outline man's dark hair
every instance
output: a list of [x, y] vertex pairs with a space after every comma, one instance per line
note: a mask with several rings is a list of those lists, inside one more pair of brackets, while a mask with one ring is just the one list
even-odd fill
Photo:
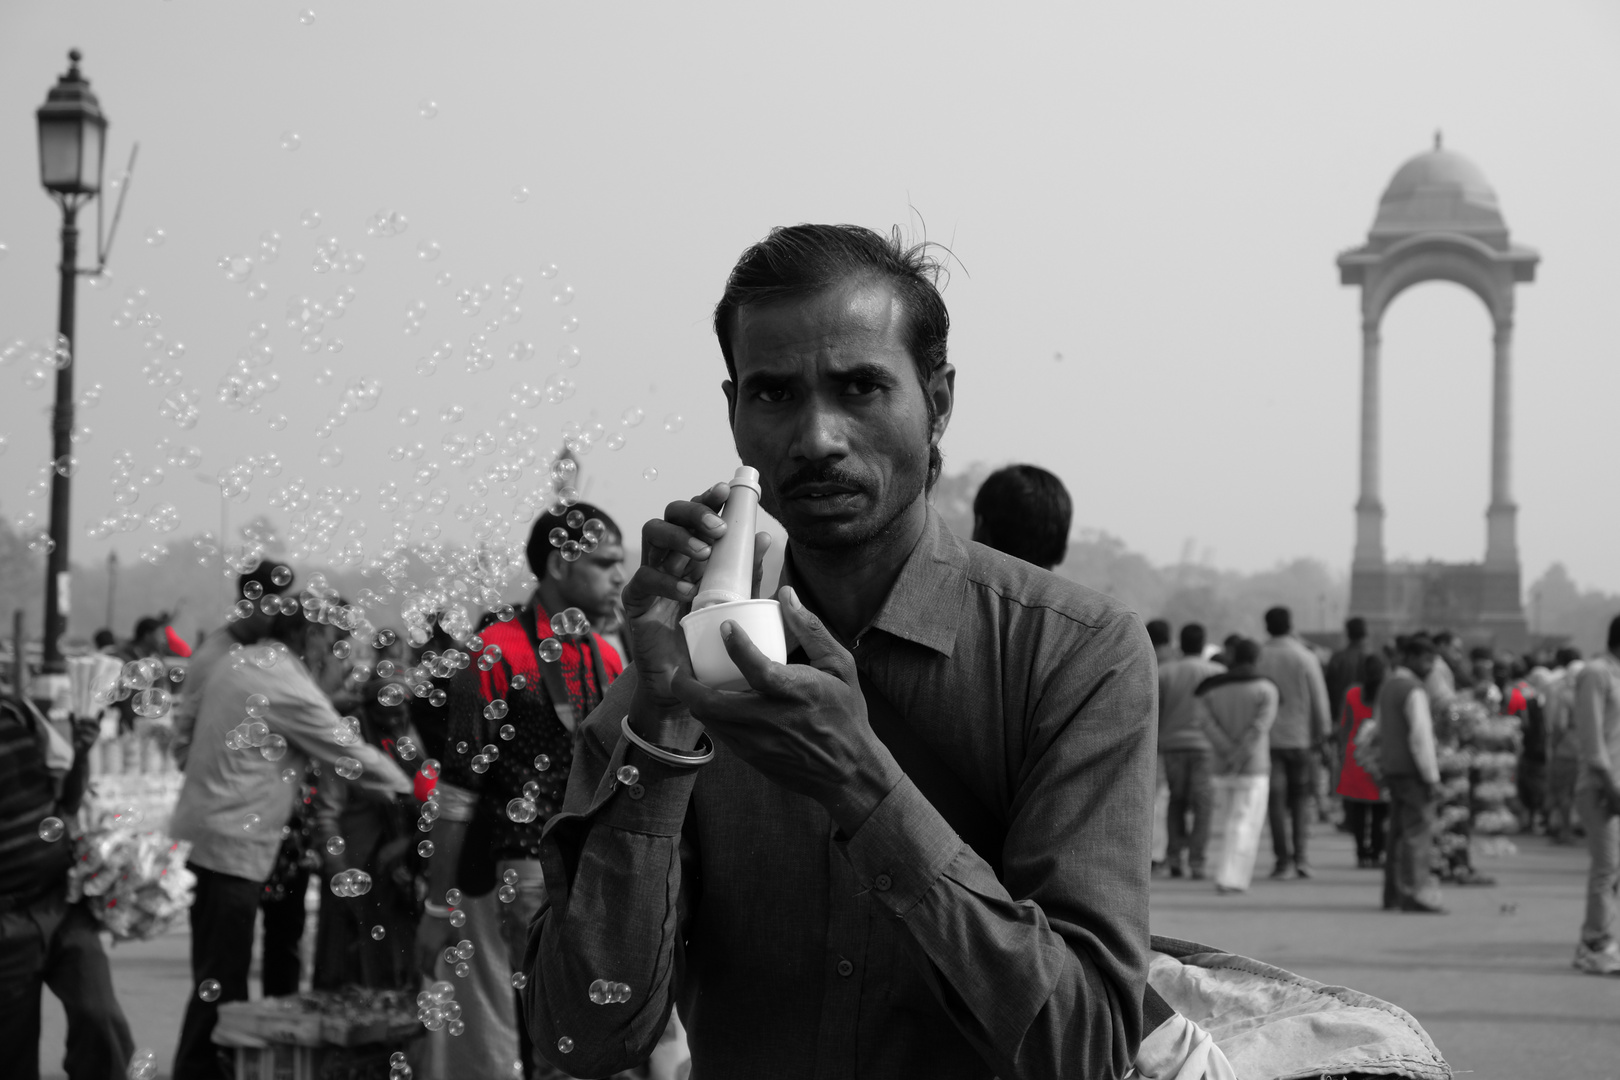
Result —
[[[623, 533], [612, 517], [600, 508], [586, 502], [577, 502], [572, 505], [559, 505], [537, 517], [534, 522], [525, 549], [527, 562], [532, 572], [542, 578], [547, 560], [551, 552], [558, 549], [550, 541], [550, 534], [555, 529], [561, 529], [568, 534], [566, 538], [578, 542], [584, 537], [584, 527], [593, 519], [600, 520], [606, 530], [602, 538], [622, 543]], [[583, 515], [578, 528], [569, 526], [568, 519], [573, 511], [578, 511]]]
[[1367, 639], [1367, 626], [1364, 618], [1356, 616], [1346, 620], [1345, 629], [1347, 639], [1351, 642], [1357, 642]]
[[1260, 644], [1253, 639], [1245, 637], [1239, 637], [1229, 645], [1233, 666], [1245, 666], [1257, 663], [1260, 655]]
[[[714, 328], [731, 379], [736, 379], [733, 339], [737, 312], [742, 308], [810, 297], [849, 280], [871, 277], [891, 284], [907, 317], [901, 334], [926, 390], [928, 379], [946, 362], [949, 315], [936, 283], [941, 270], [927, 242], [906, 246], [896, 229], [888, 238], [862, 226], [804, 224], [773, 228], [766, 238], [749, 247], [735, 264], [714, 314]], [[943, 465], [938, 446], [931, 446], [928, 483], [931, 488]], [[926, 395], [930, 431], [937, 416], [932, 397]]]
[[93, 640], [95, 647], [99, 649], [111, 645], [115, 645], [117, 642], [116, 636], [109, 628], [103, 628], [96, 631]]
[[1469, 655], [1470, 660], [1490, 660], [1494, 661], [1495, 655], [1492, 649], [1488, 646], [1481, 645], [1470, 648]]
[[1620, 615], [1616, 615], [1609, 625], [1606, 645], [1611, 651], [1620, 648]]
[[1397, 648], [1401, 656], [1415, 658], [1433, 655], [1437, 652], [1435, 642], [1425, 633], [1420, 632], [1397, 639]]
[[168, 618], [166, 614], [156, 616], [144, 616], [137, 621], [134, 626], [133, 636], [134, 640], [138, 640], [155, 631], [160, 630], [167, 624]]
[[1204, 627], [1197, 623], [1190, 623], [1183, 626], [1179, 635], [1179, 643], [1181, 651], [1188, 656], [1201, 656], [1206, 642], [1206, 632]]
[[1274, 636], [1283, 636], [1291, 632], [1292, 628], [1291, 612], [1286, 606], [1276, 606], [1265, 612], [1264, 620], [1268, 633]]
[[1456, 643], [1458, 640], [1457, 635], [1451, 630], [1440, 630], [1433, 635], [1432, 639], [1432, 643], [1436, 648]]
[[1171, 637], [1171, 629], [1169, 623], [1161, 618], [1147, 621], [1146, 628], [1151, 644], [1156, 647], [1169, 644]]
[[[238, 597], [245, 596], [243, 589], [249, 581], [260, 583], [264, 594], [282, 594], [291, 588], [294, 579], [292, 568], [286, 564], [273, 560], [264, 560], [251, 570], [241, 574], [238, 580]], [[275, 580], [277, 570], [286, 570], [286, 579], [284, 584], [277, 584]]]
[[1051, 472], [1033, 465], [1015, 464], [993, 472], [979, 488], [973, 503], [976, 526], [975, 539], [1005, 553], [1049, 570], [1062, 561], [1066, 553], [1072, 516], [1072, 501], [1062, 481]]
[[1378, 653], [1374, 652], [1363, 657], [1358, 674], [1363, 689], [1362, 698], [1363, 704], [1370, 707], [1376, 699], [1377, 692], [1387, 675], [1388, 664], [1384, 657]]
[[1577, 648], [1565, 645], [1556, 651], [1554, 662], [1555, 667], [1565, 667], [1581, 659], [1581, 651]]

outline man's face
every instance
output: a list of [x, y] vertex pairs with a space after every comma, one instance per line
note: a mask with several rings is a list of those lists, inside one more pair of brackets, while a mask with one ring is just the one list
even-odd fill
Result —
[[1435, 658], [1430, 652], [1416, 655], [1410, 655], [1407, 660], [1408, 666], [1419, 679], [1426, 679], [1433, 669]]
[[[763, 507], [781, 522], [794, 542], [810, 549], [836, 550], [859, 547], [885, 531], [921, 496], [926, 486], [931, 445], [942, 435], [951, 412], [955, 372], [946, 365], [924, 386], [903, 340], [906, 314], [888, 282], [857, 279], [807, 298], [738, 310], [733, 342], [736, 381], [724, 383], [737, 450], [744, 463], [760, 471]], [[930, 426], [929, 397], [937, 414]]]
[[595, 550], [581, 555], [579, 559], [571, 563], [562, 560], [559, 552], [551, 555], [561, 565], [561, 576], [558, 581], [559, 590], [570, 605], [580, 608], [595, 623], [603, 625], [613, 619], [616, 602], [625, 584], [623, 547], [619, 538], [607, 535]]

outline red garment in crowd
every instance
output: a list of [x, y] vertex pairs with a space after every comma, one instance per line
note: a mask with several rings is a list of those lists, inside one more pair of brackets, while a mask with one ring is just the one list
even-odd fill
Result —
[[1348, 690], [1345, 703], [1350, 719], [1349, 729], [1340, 781], [1335, 793], [1343, 797], [1369, 802], [1380, 802], [1381, 794], [1379, 786], [1357, 761], [1354, 754], [1355, 738], [1363, 721], [1371, 717], [1373, 713], [1372, 706], [1363, 703], [1361, 685], [1355, 685]]
[[192, 654], [192, 648], [176, 632], [172, 626], [164, 626], [169, 651], [174, 655], [183, 658], [189, 658]]

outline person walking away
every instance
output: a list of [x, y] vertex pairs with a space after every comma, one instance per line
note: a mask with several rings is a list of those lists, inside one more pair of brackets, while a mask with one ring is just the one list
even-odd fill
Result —
[[1347, 692], [1363, 678], [1364, 659], [1373, 652], [1367, 642], [1367, 627], [1364, 618], [1356, 616], [1347, 619], [1344, 625], [1347, 644], [1332, 654], [1324, 669], [1324, 677], [1332, 720], [1337, 731], [1343, 731], [1342, 718]]
[[1358, 868], [1377, 868], [1383, 865], [1388, 809], [1387, 797], [1381, 787], [1366, 771], [1355, 757], [1356, 738], [1363, 722], [1373, 717], [1378, 696], [1387, 672], [1387, 663], [1379, 653], [1370, 652], [1363, 656], [1357, 683], [1347, 689], [1338, 729], [1343, 757], [1336, 792], [1344, 802], [1346, 825], [1355, 843]]
[[1214, 884], [1217, 892], [1242, 892], [1249, 886], [1265, 820], [1270, 774], [1269, 734], [1277, 716], [1279, 695], [1276, 685], [1256, 670], [1261, 647], [1251, 639], [1240, 638], [1228, 646], [1234, 664], [1229, 671], [1206, 678], [1195, 690], [1196, 721], [1211, 745], [1213, 772], [1212, 837], [1214, 841]]
[[1616, 939], [1617, 918], [1620, 914], [1620, 815], [1620, 614], [1609, 623], [1606, 653], [1588, 662], [1578, 676], [1575, 689], [1574, 728], [1579, 751], [1579, 770], [1575, 799], [1585, 832], [1590, 858], [1586, 911], [1574, 960], [1576, 968], [1592, 974], [1620, 974], [1620, 942]]
[[1575, 841], [1575, 791], [1579, 773], [1579, 751], [1574, 729], [1575, 688], [1584, 662], [1578, 649], [1566, 646], [1557, 650], [1554, 667], [1545, 689], [1548, 754], [1547, 797], [1547, 833], [1552, 844], [1569, 845]]
[[38, 1080], [42, 989], [48, 986], [61, 1001], [68, 1024], [63, 1068], [69, 1080], [121, 1080], [136, 1046], [112, 984], [110, 969], [99, 935], [100, 927], [83, 902], [67, 903], [68, 870], [73, 864], [73, 846], [63, 824], [76, 813], [84, 791], [89, 752], [100, 729], [99, 719], [77, 721], [73, 727], [72, 760], [64, 774], [53, 775], [46, 752], [48, 723], [28, 701], [0, 698], [0, 899], [0, 1046], [7, 1055], [2, 1073], [13, 1080]]
[[1276, 684], [1280, 695], [1278, 715], [1270, 736], [1272, 771], [1269, 794], [1269, 818], [1275, 861], [1271, 878], [1311, 877], [1307, 853], [1312, 791], [1311, 759], [1330, 734], [1328, 697], [1322, 667], [1313, 653], [1293, 635], [1290, 609], [1278, 605], [1264, 613], [1269, 639], [1262, 647], [1256, 670]]
[[1066, 554], [1072, 518], [1072, 500], [1061, 480], [1049, 471], [1031, 464], [1013, 464], [992, 473], [980, 486], [973, 503], [973, 540], [1049, 571], [1062, 562]]
[[[1156, 772], [1150, 870], [1154, 877], [1162, 876], [1168, 872], [1169, 863], [1167, 857], [1169, 842], [1168, 831], [1169, 783], [1163, 756], [1159, 755], [1156, 761]], [[1175, 660], [1174, 649], [1171, 643], [1171, 626], [1164, 619], [1154, 619], [1147, 622], [1145, 628], [1154, 651], [1156, 664], [1160, 667]]]
[[247, 999], [254, 924], [266, 879], [270, 876], [306, 763], [312, 760], [381, 791], [408, 794], [413, 790], [409, 779], [385, 754], [365, 744], [347, 745], [340, 717], [297, 656], [304, 650], [308, 625], [303, 607], [289, 604], [290, 611], [277, 606], [265, 637], [244, 647], [245, 654], [214, 666], [197, 710], [184, 783], [170, 826], [173, 837], [192, 843], [188, 866], [198, 877], [191, 915], [192, 986], [218, 982], [220, 996], [208, 1001], [197, 988], [190, 995], [176, 1052], [173, 1080], [224, 1080], [230, 1072], [211, 1040], [219, 1004]]
[[1203, 626], [1191, 622], [1182, 627], [1179, 637], [1181, 656], [1159, 666], [1159, 749], [1168, 786], [1166, 862], [1172, 879], [1189, 873], [1193, 880], [1203, 880], [1213, 800], [1211, 742], [1197, 722], [1195, 691], [1209, 678], [1225, 670], [1220, 665], [1202, 659], [1206, 636]]
[[1381, 687], [1377, 701], [1379, 763], [1390, 798], [1388, 841], [1385, 869], [1384, 909], [1406, 912], [1444, 913], [1438, 901], [1438, 883], [1432, 880], [1430, 864], [1439, 795], [1439, 768], [1428, 694], [1423, 685], [1435, 662], [1434, 645], [1425, 635], [1417, 634], [1398, 640], [1400, 664]]
[[[495, 621], [481, 632], [485, 647], [501, 658], [487, 671], [469, 665], [451, 680], [446, 708], [448, 745], [497, 748], [480, 769], [476, 749], [446, 755], [437, 789], [442, 813], [431, 835], [436, 847], [427, 865], [429, 888], [416, 946], [418, 967], [431, 978], [450, 978], [442, 950], [462, 937], [474, 943], [473, 974], [455, 981], [468, 1030], [454, 1039], [440, 1032], [430, 1034], [430, 1063], [424, 1080], [456, 1080], [465, 1075], [509, 1075], [513, 1061], [521, 1061], [525, 1076], [558, 1076], [530, 1043], [511, 976], [522, 969], [529, 923], [546, 890], [539, 849], [544, 827], [560, 807], [573, 763], [574, 733], [624, 668], [615, 649], [593, 631], [595, 622], [610, 620], [624, 583], [622, 533], [613, 518], [595, 505], [579, 503], [539, 515], [531, 530], [525, 553], [539, 587], [510, 621]], [[458, 932], [447, 921], [455, 906], [466, 912], [467, 924]], [[572, 562], [563, 554], [562, 542], [590, 547]], [[460, 904], [445, 901], [451, 890], [460, 890]], [[559, 528], [567, 535], [552, 544], [552, 533]]]

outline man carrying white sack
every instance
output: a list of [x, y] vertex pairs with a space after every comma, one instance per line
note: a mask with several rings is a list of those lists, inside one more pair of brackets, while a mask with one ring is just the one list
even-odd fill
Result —
[[788, 664], [770, 662], [735, 624], [725, 624], [726, 647], [751, 689], [716, 691], [693, 679], [680, 626], [723, 527], [724, 484], [644, 525], [641, 563], [623, 595], [635, 661], [584, 725], [564, 805], [541, 845], [548, 899], [530, 933], [525, 1006], [533, 1037], [552, 1062], [574, 1075], [602, 1076], [646, 1056], [678, 999], [699, 1077], [1119, 1077], [1130, 1067], [1144, 1034], [1150, 817], [1155, 765], [1156, 673], [1141, 621], [1114, 601], [1023, 562], [951, 535], [926, 500], [954, 403], [954, 370], [946, 360], [947, 315], [926, 253], [853, 226], [780, 228], [741, 257], [716, 312], [732, 430], [742, 464], [758, 469], [762, 504], [790, 537], [779, 600], [792, 645]]

